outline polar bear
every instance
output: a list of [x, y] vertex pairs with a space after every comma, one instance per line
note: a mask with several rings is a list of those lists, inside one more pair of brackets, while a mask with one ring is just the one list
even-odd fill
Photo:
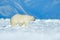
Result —
[[35, 18], [33, 16], [27, 15], [15, 14], [17, 15], [15, 15], [11, 18], [11, 22], [12, 26], [14, 26], [18, 24], [20, 26], [24, 25], [27, 26], [28, 26], [28, 25], [30, 21], [34, 21]]

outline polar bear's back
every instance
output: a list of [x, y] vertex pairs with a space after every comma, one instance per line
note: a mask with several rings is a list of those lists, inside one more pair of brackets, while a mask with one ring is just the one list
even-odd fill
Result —
[[22, 19], [26, 21], [27, 20], [32, 20], [33, 19], [34, 21], [34, 17], [29, 15], [25, 15], [17, 14], [12, 17], [14, 19], [18, 19], [18, 22], [20, 20], [21, 22]]

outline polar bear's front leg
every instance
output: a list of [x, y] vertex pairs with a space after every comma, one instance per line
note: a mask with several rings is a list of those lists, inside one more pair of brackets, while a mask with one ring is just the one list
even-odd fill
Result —
[[24, 22], [20, 20], [19, 22], [18, 20], [18, 25], [21, 26], [25, 23]]
[[29, 24], [29, 21], [25, 21], [24, 24], [26, 26], [30, 25]]

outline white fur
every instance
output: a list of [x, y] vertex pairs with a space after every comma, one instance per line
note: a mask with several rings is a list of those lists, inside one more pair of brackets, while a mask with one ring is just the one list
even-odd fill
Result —
[[27, 26], [28, 25], [30, 21], [34, 21], [34, 17], [29, 15], [25, 15], [18, 14], [14, 15], [11, 19], [11, 23], [14, 27], [17, 23], [18, 24], [21, 26], [22, 25], [26, 25]]

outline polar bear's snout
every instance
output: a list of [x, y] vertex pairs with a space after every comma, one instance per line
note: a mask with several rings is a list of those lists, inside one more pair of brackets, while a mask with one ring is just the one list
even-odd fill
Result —
[[35, 18], [33, 16], [27, 15], [15, 14], [17, 15], [15, 15], [11, 18], [11, 22], [12, 26], [14, 26], [18, 24], [18, 25], [23, 26], [21, 25], [26, 25], [27, 26], [28, 25], [30, 21], [34, 21]]

